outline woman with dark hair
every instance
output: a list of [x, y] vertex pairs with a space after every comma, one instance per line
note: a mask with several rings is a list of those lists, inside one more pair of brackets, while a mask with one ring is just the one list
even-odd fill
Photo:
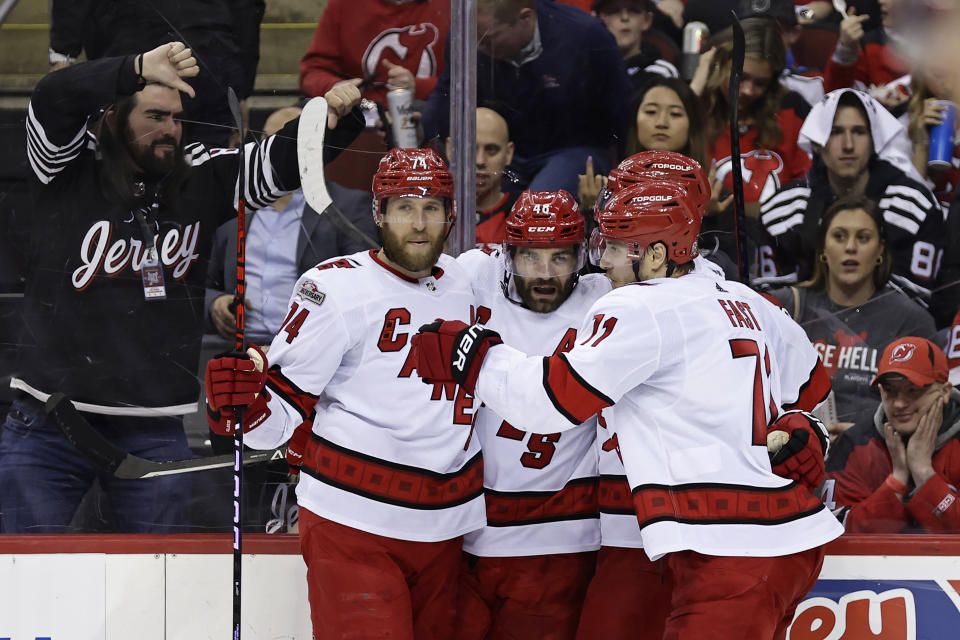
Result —
[[705, 167], [706, 151], [704, 117], [698, 97], [685, 82], [677, 78], [657, 77], [649, 82], [640, 93], [636, 102], [635, 118], [628, 138], [627, 156], [646, 150], [666, 150], [685, 154]]
[[[737, 107], [740, 139], [740, 159], [744, 181], [744, 197], [748, 219], [748, 230], [754, 246], [766, 245], [766, 238], [755, 219], [761, 202], [774, 193], [781, 185], [802, 177], [811, 165], [810, 156], [796, 144], [799, 132], [810, 106], [799, 94], [786, 90], [779, 80], [785, 66], [786, 50], [782, 35], [776, 22], [771, 18], [755, 17], [741, 21], [745, 37], [745, 57]], [[731, 154], [729, 87], [732, 65], [733, 33], [728, 27], [712, 39], [713, 47], [703, 54], [690, 85], [703, 102], [705, 115], [707, 158], [711, 168], [710, 176], [712, 195], [701, 230], [702, 247], [712, 252], [718, 247], [729, 258], [736, 257], [733, 211], [733, 159]], [[774, 275], [775, 271], [766, 266], [768, 262], [755, 247], [751, 249], [751, 277]]]
[[831, 376], [833, 392], [829, 429], [838, 434], [876, 409], [879, 397], [868, 385], [876, 373], [878, 358], [887, 344], [903, 336], [934, 337], [935, 327], [930, 314], [889, 282], [892, 265], [890, 246], [887, 242], [883, 220], [872, 200], [862, 196], [840, 198], [826, 210], [817, 230], [814, 273], [811, 279], [799, 285], [776, 290], [771, 292], [806, 332]]
[[[686, 83], [676, 78], [656, 77], [650, 81], [640, 93], [636, 105], [635, 116], [627, 143], [627, 156], [649, 150], [663, 150], [681, 153], [695, 160], [703, 167], [705, 159], [705, 147], [703, 114], [697, 97]], [[606, 177], [593, 174], [592, 162], [588, 160], [585, 175], [580, 175], [578, 198], [582, 208], [592, 208], [600, 190], [606, 183]]]
[[[757, 203], [765, 191], [775, 190], [777, 185], [802, 176], [810, 166], [809, 156], [797, 146], [797, 137], [808, 108], [806, 102], [797, 94], [785, 90], [778, 80], [785, 66], [786, 51], [782, 36], [775, 22], [767, 18], [749, 18], [742, 21], [745, 38], [745, 57], [738, 102], [741, 152], [745, 170], [745, 200], [749, 203]], [[713, 47], [702, 56], [697, 70], [690, 84], [692, 89], [703, 101], [706, 119], [708, 157], [716, 165], [716, 179], [729, 191], [732, 186], [730, 148], [728, 90], [732, 66], [732, 30], [727, 28], [713, 39]], [[716, 213], [721, 209], [715, 206], [712, 212]]]

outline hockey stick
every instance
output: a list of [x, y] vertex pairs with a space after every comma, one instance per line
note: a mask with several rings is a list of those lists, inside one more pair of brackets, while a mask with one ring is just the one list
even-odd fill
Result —
[[[235, 313], [236, 317], [235, 349], [242, 354], [246, 350], [244, 297], [245, 293], [245, 238], [246, 234], [245, 203], [246, 181], [245, 177], [246, 159], [245, 143], [246, 137], [243, 125], [239, 101], [232, 87], [227, 87], [228, 104], [239, 134], [240, 145], [237, 197], [237, 236]], [[241, 493], [243, 473], [243, 406], [234, 407], [236, 419], [234, 431], [234, 451], [233, 532], [234, 536], [233, 551], [233, 640], [241, 640], [241, 590], [242, 548], [241, 519], [242, 509]]]
[[332, 203], [325, 181], [323, 154], [327, 122], [328, 106], [325, 99], [319, 97], [310, 100], [302, 110], [298, 126], [297, 149], [301, 186], [307, 203], [321, 216]]
[[357, 227], [337, 208], [327, 190], [323, 157], [324, 144], [327, 125], [328, 106], [325, 99], [318, 97], [309, 101], [301, 112], [298, 128], [297, 149], [301, 185], [306, 201], [318, 215], [327, 215], [334, 226], [340, 231], [348, 235], [357, 243], [375, 248], [380, 244]]
[[[90, 460], [98, 469], [119, 479], [143, 479], [230, 467], [234, 465], [235, 456], [230, 454], [179, 461], [164, 462], [148, 460], [123, 451], [107, 439], [88, 422], [64, 394], [59, 392], [51, 395], [45, 404], [45, 409], [69, 442]], [[284, 449], [279, 448], [271, 451], [250, 451], [243, 456], [243, 464], [254, 464], [286, 459]]]
[[734, 216], [734, 228], [737, 251], [736, 258], [740, 283], [749, 283], [749, 262], [746, 235], [746, 217], [740, 147], [739, 116], [739, 93], [745, 57], [745, 38], [743, 29], [734, 11], [733, 16], [733, 45], [728, 102], [730, 111], [731, 161], [733, 174]]

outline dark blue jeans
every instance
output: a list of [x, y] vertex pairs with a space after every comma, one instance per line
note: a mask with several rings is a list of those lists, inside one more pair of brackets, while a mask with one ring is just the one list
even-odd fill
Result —
[[[0, 530], [4, 533], [58, 533], [74, 531], [69, 525], [84, 495], [97, 478], [110, 501], [115, 518], [113, 531], [136, 533], [170, 533], [188, 531], [184, 509], [191, 497], [192, 481], [189, 474], [168, 476], [143, 480], [122, 480], [98, 471], [63, 435], [45, 413], [42, 405], [31, 397], [13, 402], [0, 434]], [[179, 460], [193, 457], [188, 446], [181, 419], [177, 417], [144, 418], [107, 416], [85, 413], [84, 417], [107, 438], [123, 450], [150, 460]]]

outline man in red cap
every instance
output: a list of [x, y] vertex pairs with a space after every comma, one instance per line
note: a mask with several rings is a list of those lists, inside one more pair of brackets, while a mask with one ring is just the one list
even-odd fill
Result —
[[872, 419], [856, 425], [838, 439], [827, 462], [828, 478], [823, 487], [823, 500], [844, 521], [847, 531], [880, 533], [919, 532], [960, 532], [960, 506], [956, 487], [960, 485], [960, 393], [949, 383], [947, 358], [938, 346], [921, 337], [905, 337], [890, 343], [883, 352], [872, 386], [880, 389], [881, 403]]

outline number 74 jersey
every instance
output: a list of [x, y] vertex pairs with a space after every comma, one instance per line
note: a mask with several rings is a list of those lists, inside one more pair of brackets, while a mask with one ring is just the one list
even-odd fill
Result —
[[513, 424], [540, 420], [542, 431], [562, 433], [615, 403], [614, 428], [640, 526], [643, 547], [654, 561], [665, 553], [687, 549], [710, 555], [737, 556], [782, 556], [818, 546], [842, 534], [841, 526], [810, 491], [772, 473], [766, 447], [767, 426], [782, 408], [816, 405], [829, 391], [829, 383], [803, 330], [775, 306], [745, 286], [696, 274], [624, 286], [602, 297], [589, 311], [571, 352], [547, 357], [531, 357], [503, 344], [489, 350], [476, 386], [476, 397]]

